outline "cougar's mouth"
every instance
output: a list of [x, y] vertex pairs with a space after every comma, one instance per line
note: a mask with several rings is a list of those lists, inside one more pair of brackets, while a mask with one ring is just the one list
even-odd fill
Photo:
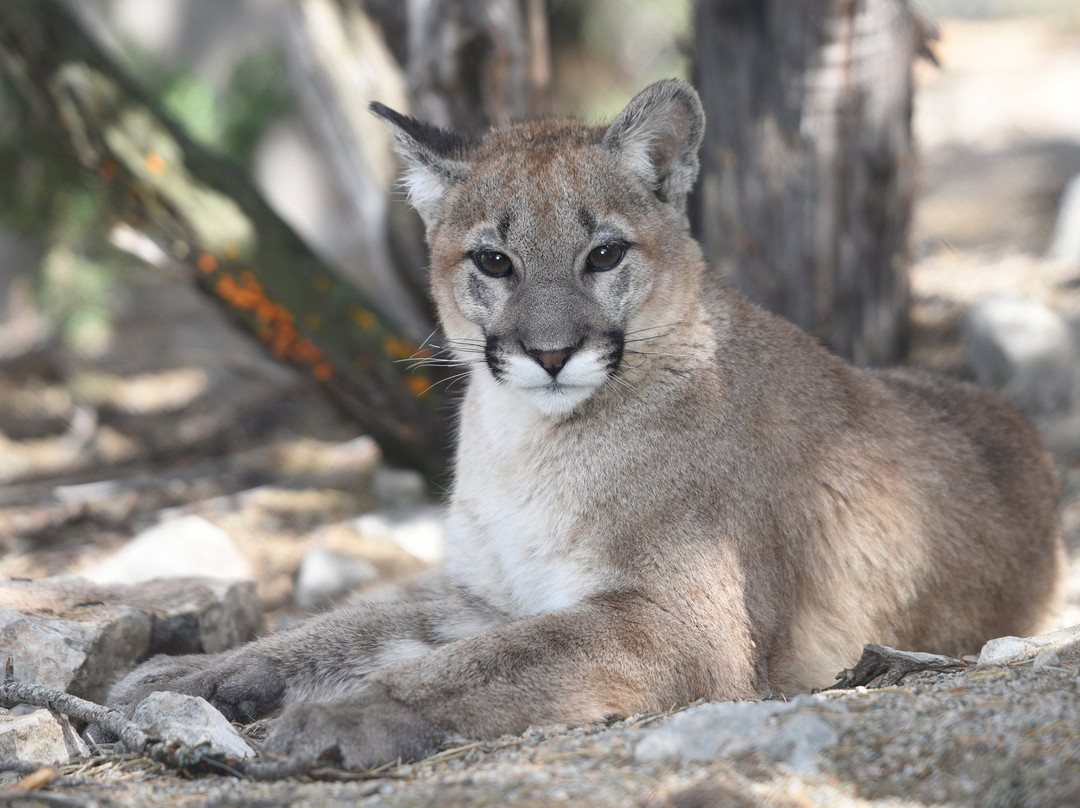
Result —
[[519, 351], [510, 352], [498, 338], [487, 337], [484, 354], [488, 369], [497, 381], [517, 391], [546, 414], [563, 416], [588, 399], [612, 377], [618, 372], [623, 356], [623, 341], [620, 333], [605, 334], [604, 344], [598, 347], [578, 345], [572, 348], [555, 351], [529, 350], [521, 345]]

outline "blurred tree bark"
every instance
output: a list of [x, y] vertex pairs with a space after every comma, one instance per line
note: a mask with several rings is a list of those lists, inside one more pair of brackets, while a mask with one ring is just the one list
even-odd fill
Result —
[[239, 169], [207, 153], [160, 113], [91, 41], [59, 0], [8, 0], [0, 17], [0, 74], [24, 120], [52, 150], [66, 154], [109, 186], [123, 242], [153, 264], [184, 267], [197, 285], [226, 307], [238, 325], [262, 341], [279, 359], [294, 364], [318, 380], [393, 459], [433, 472], [445, 463], [447, 444], [445, 411], [434, 396], [423, 396], [434, 380], [409, 373], [399, 361], [414, 355], [418, 347], [403, 335], [377, 303], [342, 280], [316, 256], [268, 206]]
[[364, 261], [349, 274], [398, 317], [398, 324], [420, 340], [434, 328], [427, 295], [426, 254], [420, 221], [406, 206], [402, 195], [392, 193], [397, 161], [392, 155], [389, 130], [369, 113], [366, 105], [373, 100], [467, 134], [478, 134], [490, 127], [546, 111], [550, 79], [549, 46], [544, 0], [421, 0], [410, 5], [382, 0], [296, 0], [286, 6], [285, 39], [292, 79], [307, 123], [331, 166], [338, 190], [356, 221], [354, 253]]
[[695, 226], [708, 256], [720, 265], [732, 283], [754, 300], [782, 314], [860, 365], [878, 365], [898, 361], [905, 352], [908, 334], [907, 236], [913, 193], [914, 158], [911, 131], [913, 60], [921, 35], [906, 0], [714, 0], [698, 0], [695, 13], [696, 60], [695, 77], [709, 120], [702, 156], [702, 180], [690, 207]]
[[404, 14], [401, 3], [380, 0], [298, 0], [288, 7], [287, 45], [305, 114], [330, 162], [359, 229], [355, 285], [347, 282], [308, 248], [270, 208], [239, 169], [211, 155], [185, 135], [91, 41], [60, 0], [9, 0], [0, 16], [0, 72], [24, 120], [54, 152], [64, 154], [109, 186], [117, 225], [114, 242], [152, 264], [181, 269], [278, 357], [310, 373], [397, 460], [437, 474], [448, 456], [447, 410], [439, 405], [438, 378], [411, 372], [402, 362], [425, 353], [416, 343], [430, 330], [431, 314], [426, 310], [425, 250], [418, 220], [390, 195], [393, 173], [388, 133], [366, 112], [367, 101], [381, 100], [470, 134], [544, 108], [549, 72], [542, 0], [416, 0]]
[[376, 98], [395, 108], [407, 108], [404, 76], [379, 28], [358, 3], [341, 0], [297, 0], [284, 6], [284, 38], [292, 85], [306, 125], [330, 166], [335, 188], [346, 208], [348, 220], [354, 225], [345, 237], [349, 242], [342, 268], [349, 278], [378, 300], [414, 340], [423, 340], [433, 329], [425, 291], [424, 255], [421, 231], [398, 209], [404, 201], [393, 194], [395, 162], [391, 155], [391, 136], [386, 126], [368, 111], [367, 104]]
[[410, 5], [407, 77], [412, 113], [423, 120], [468, 135], [480, 134], [491, 126], [505, 125], [543, 111], [551, 72], [545, 60], [549, 49], [543, 0], [415, 0]]

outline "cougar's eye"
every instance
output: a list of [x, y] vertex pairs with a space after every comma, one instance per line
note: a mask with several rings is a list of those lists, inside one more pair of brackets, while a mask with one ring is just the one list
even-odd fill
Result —
[[594, 248], [589, 254], [586, 261], [588, 271], [595, 272], [602, 272], [612, 269], [620, 263], [625, 253], [625, 246], [618, 244], [605, 244]]
[[473, 260], [480, 271], [491, 277], [499, 278], [508, 276], [512, 270], [513, 266], [511, 259], [503, 253], [493, 250], [482, 250], [472, 254]]

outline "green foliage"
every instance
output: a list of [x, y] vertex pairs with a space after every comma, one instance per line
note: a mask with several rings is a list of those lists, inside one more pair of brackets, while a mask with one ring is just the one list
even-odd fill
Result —
[[224, 91], [219, 93], [206, 81], [188, 69], [167, 68], [153, 61], [152, 57], [129, 47], [124, 54], [125, 60], [142, 80], [144, 86], [167, 113], [183, 126], [188, 135], [202, 146], [243, 165], [250, 164], [258, 140], [270, 123], [289, 110], [291, 100], [283, 54], [278, 51], [259, 51], [245, 55], [237, 61]]
[[51, 321], [58, 336], [73, 349], [91, 354], [104, 348], [109, 336], [111, 291], [130, 263], [109, 246], [104, 184], [86, 175], [48, 135], [32, 127], [5, 104], [9, 114], [1, 116], [5, 123], [0, 129], [0, 186], [11, 191], [0, 195], [0, 225], [39, 244], [44, 255], [36, 277], [38, 304]]
[[[77, 351], [93, 353], [107, 347], [115, 304], [133, 261], [111, 246], [106, 184], [77, 167], [59, 143], [54, 149], [48, 133], [32, 130], [4, 100], [0, 83], [0, 187], [9, 191], [0, 195], [0, 225], [40, 244], [44, 256], [37, 273], [38, 304], [64, 342]], [[149, 93], [197, 142], [238, 163], [250, 164], [258, 139], [269, 124], [288, 109], [289, 100], [283, 55], [278, 52], [259, 52], [240, 58], [223, 94], [189, 70], [165, 68], [148, 55], [128, 47], [119, 58]]]

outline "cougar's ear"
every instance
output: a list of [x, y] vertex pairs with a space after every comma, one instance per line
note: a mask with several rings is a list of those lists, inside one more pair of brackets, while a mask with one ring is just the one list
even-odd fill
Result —
[[409, 203], [420, 215], [429, 231], [437, 224], [443, 199], [450, 187], [467, 176], [469, 167], [464, 158], [468, 143], [465, 138], [457, 134], [417, 120], [397, 112], [376, 101], [369, 106], [371, 112], [390, 125], [394, 135], [396, 150], [405, 161], [404, 183], [407, 190]]
[[682, 209], [698, 173], [699, 163], [697, 154], [704, 134], [705, 115], [697, 93], [687, 82], [676, 79], [668, 79], [650, 85], [632, 99], [606, 131], [601, 144], [622, 156], [628, 168], [650, 184], [661, 199]]

